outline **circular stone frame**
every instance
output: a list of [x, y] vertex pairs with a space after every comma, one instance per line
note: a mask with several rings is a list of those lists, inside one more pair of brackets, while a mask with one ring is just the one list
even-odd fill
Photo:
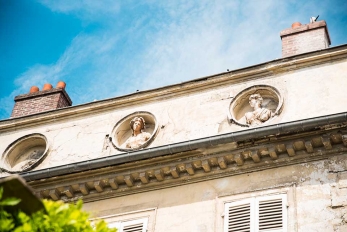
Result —
[[49, 143], [47, 139], [44, 135], [37, 133], [33, 133], [35, 134], [30, 134], [22, 137], [16, 140], [9, 145], [3, 153], [1, 159], [1, 163], [3, 164], [3, 168], [6, 172], [13, 173], [19, 173], [31, 170], [37, 166], [42, 162], [49, 152], [50, 148]]
[[278, 117], [278, 115], [282, 112], [284, 101], [283, 97], [280, 93], [275, 87], [267, 85], [256, 85], [247, 88], [238, 93], [232, 100], [229, 106], [228, 114], [228, 118], [231, 123], [234, 123], [240, 126], [247, 127], [252, 127], [246, 123], [244, 116], [246, 112], [252, 112], [253, 108], [249, 104], [249, 99], [250, 95], [258, 93], [262, 96], [263, 100], [263, 106], [272, 111], [274, 116], [267, 121], [262, 124], [266, 124], [274, 119]]
[[[150, 145], [153, 141], [158, 131], [159, 126], [156, 118], [155, 115], [149, 112], [143, 111], [139, 111], [128, 115], [117, 122], [113, 129], [111, 133], [111, 142], [114, 147], [118, 150], [127, 152], [142, 149]], [[145, 122], [145, 132], [147, 132], [151, 134], [150, 138], [143, 144], [139, 147], [135, 149], [129, 148], [125, 148], [124, 145], [127, 139], [131, 136], [132, 136], [132, 131], [130, 127], [130, 121], [135, 117], [140, 117], [144, 118]]]

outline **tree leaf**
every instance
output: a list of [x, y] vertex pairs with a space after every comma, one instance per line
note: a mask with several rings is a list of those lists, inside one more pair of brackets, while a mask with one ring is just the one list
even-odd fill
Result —
[[0, 232], [20, 232], [43, 231], [66, 232], [64, 231], [87, 232], [114, 232], [117, 230], [108, 228], [106, 223], [102, 221], [95, 226], [97, 227], [92, 227], [90, 222], [88, 219], [90, 215], [82, 210], [82, 201], [79, 201], [76, 205], [72, 204], [66, 204], [62, 202], [58, 202], [47, 200], [43, 200], [44, 205], [46, 210], [42, 210], [32, 214], [33, 215], [27, 215], [23, 212], [19, 211], [13, 212], [6, 212], [5, 207], [1, 207], [1, 205], [13, 205], [18, 204], [21, 200], [11, 197], [13, 198], [7, 198], [0, 202]]
[[5, 206], [13, 206], [18, 204], [21, 200], [22, 199], [18, 199], [13, 197], [8, 197], [10, 198], [7, 198], [1, 201], [0, 204], [0, 205]]
[[13, 229], [15, 225], [13, 219], [11, 218], [12, 219], [8, 219], [2, 218], [4, 219], [0, 219], [0, 231], [12, 231], [12, 229]]

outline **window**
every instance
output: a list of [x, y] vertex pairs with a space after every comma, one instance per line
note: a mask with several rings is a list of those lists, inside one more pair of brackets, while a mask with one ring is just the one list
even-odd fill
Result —
[[[118, 214], [110, 214], [110, 209], [103, 212], [98, 212], [100, 216], [94, 218], [90, 219], [92, 222], [97, 220], [102, 219], [107, 223], [109, 228], [117, 228], [119, 232], [154, 232], [155, 223], [155, 219], [157, 210], [155, 207], [146, 209]], [[106, 215], [102, 217], [101, 215]], [[122, 211], [122, 209], [119, 210]]]
[[228, 203], [225, 204], [224, 217], [224, 232], [285, 232], [287, 231], [287, 221], [286, 194], [279, 194], [277, 195], [268, 196], [262, 197], [256, 197], [234, 202]]
[[108, 226], [110, 228], [117, 228], [118, 230], [118, 232], [146, 232], [147, 230], [147, 228], [148, 218], [142, 218], [144, 219], [140, 219], [129, 221], [109, 223]]

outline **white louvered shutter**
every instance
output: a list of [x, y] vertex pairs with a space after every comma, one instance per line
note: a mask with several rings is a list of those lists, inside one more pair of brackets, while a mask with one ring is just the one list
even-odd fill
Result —
[[224, 232], [252, 232], [254, 231], [254, 227], [252, 221], [254, 221], [253, 217], [254, 215], [254, 199], [248, 199], [242, 201], [234, 202], [225, 204], [224, 227]]
[[270, 196], [252, 198], [245, 200], [225, 204], [224, 223], [224, 232], [287, 232], [287, 215], [286, 202], [287, 204], [286, 194], [279, 194]]
[[256, 221], [255, 223], [256, 227], [255, 231], [264, 232], [270, 231], [273, 232], [287, 232], [287, 225], [286, 194], [280, 194], [280, 195], [276, 195], [264, 197], [260, 197], [256, 198], [256, 211], [255, 209], [256, 215], [255, 217]]
[[147, 231], [147, 227], [148, 219], [146, 218], [142, 219], [140, 219], [131, 221], [123, 222], [121, 224], [121, 228], [120, 226], [119, 232], [145, 232]]

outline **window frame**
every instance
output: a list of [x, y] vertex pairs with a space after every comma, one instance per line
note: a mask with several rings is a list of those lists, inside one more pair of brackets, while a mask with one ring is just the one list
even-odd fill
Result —
[[146, 232], [148, 228], [148, 218], [143, 218], [139, 219], [129, 220], [124, 221], [120, 221], [109, 223], [108, 226], [110, 228], [117, 228], [118, 232], [124, 232], [124, 228], [127, 226], [133, 225], [137, 224], [142, 223], [142, 228], [141, 232]]
[[108, 212], [100, 212], [100, 214], [104, 214], [106, 216], [100, 216], [93, 218], [90, 219], [91, 222], [93, 222], [101, 219], [105, 221], [108, 225], [109, 228], [117, 228], [119, 232], [123, 231], [124, 226], [134, 224], [141, 222], [144, 224], [143, 228], [141, 232], [154, 232], [157, 210], [157, 208], [149, 208], [144, 210], [132, 211], [128, 212], [119, 214], [108, 214]]
[[259, 203], [263, 201], [281, 199], [282, 205], [281, 213], [282, 217], [282, 228], [280, 229], [265, 230], [271, 232], [287, 232], [288, 227], [287, 222], [288, 224], [287, 215], [288, 217], [287, 207], [288, 203], [287, 202], [287, 193], [280, 193], [282, 194], [277, 194], [251, 197], [244, 199], [237, 200], [229, 202], [224, 202], [224, 216], [223, 231], [228, 232], [229, 220], [228, 221], [229, 211], [229, 207], [239, 206], [249, 204], [250, 206], [250, 232], [259, 232]]

